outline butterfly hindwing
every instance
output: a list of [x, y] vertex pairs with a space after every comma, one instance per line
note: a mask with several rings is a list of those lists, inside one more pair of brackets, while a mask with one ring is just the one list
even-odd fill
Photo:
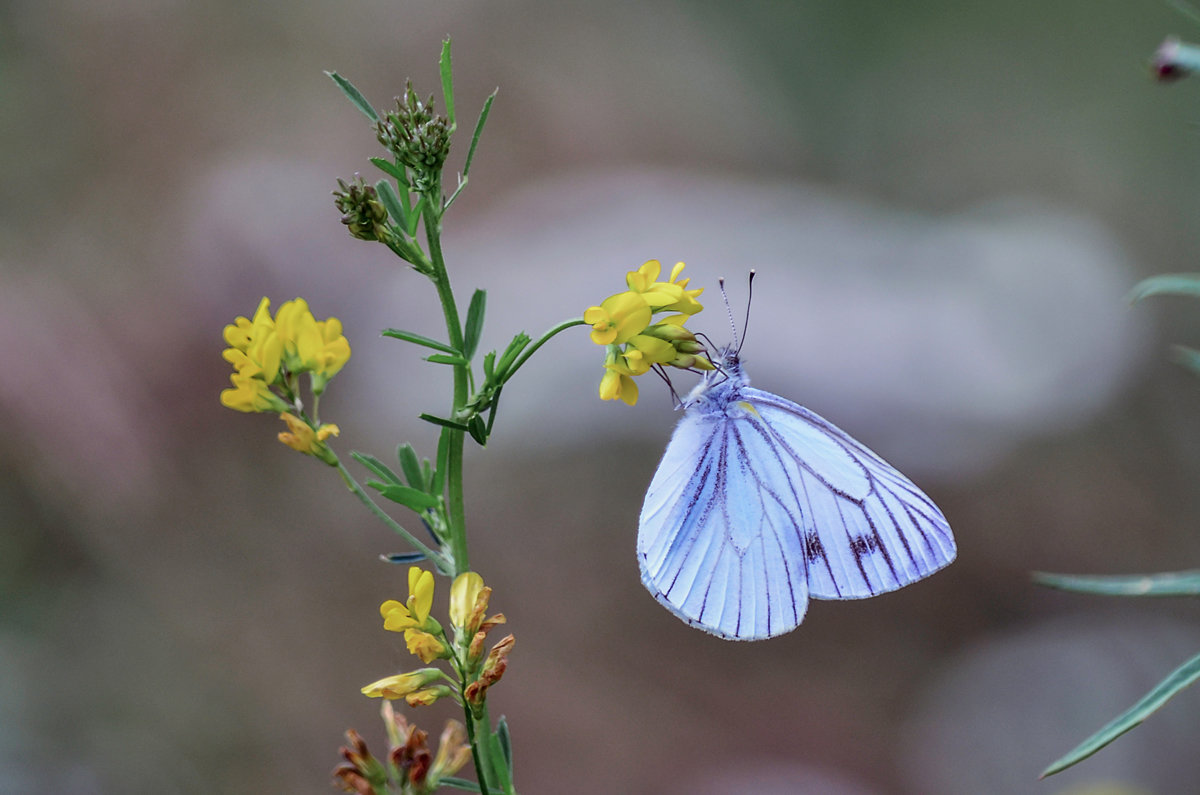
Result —
[[685, 621], [725, 638], [749, 640], [774, 636], [794, 629], [802, 620], [808, 600], [804, 561], [793, 526], [789, 493], [774, 487], [783, 480], [782, 462], [762, 457], [760, 434], [749, 425], [711, 414], [689, 412], [678, 426], [650, 486], [641, 516], [638, 546], [643, 582], [661, 603]]

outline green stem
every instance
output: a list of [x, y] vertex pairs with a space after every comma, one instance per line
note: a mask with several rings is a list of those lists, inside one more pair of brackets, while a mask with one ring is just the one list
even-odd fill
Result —
[[421, 552], [441, 570], [445, 569], [445, 564], [440, 553], [434, 551], [416, 538], [408, 531], [385, 512], [379, 508], [346, 468], [340, 459], [336, 459], [336, 466], [345, 484], [366, 507], [371, 512], [414, 547], [414, 549]]
[[[442, 210], [441, 185], [439, 180], [433, 184], [427, 193], [423, 217], [432, 271], [430, 277], [434, 282], [443, 310], [450, 345], [457, 350], [463, 350], [463, 331], [440, 244]], [[469, 561], [466, 536], [465, 505], [463, 486], [463, 457], [464, 435], [462, 431], [451, 430], [449, 438], [446, 480], [448, 489], [447, 500], [447, 517], [452, 576], [469, 570]], [[453, 367], [454, 377], [453, 408], [451, 417], [456, 418], [468, 401], [468, 365], [457, 365]]]
[[475, 728], [475, 720], [470, 705], [464, 702], [465, 725], [472, 753], [477, 779], [482, 795], [489, 795], [489, 790], [481, 752], [482, 750], [477, 739]]
[[528, 347], [505, 374], [506, 383], [512, 376], [540, 347], [556, 335], [569, 328], [586, 324], [582, 318], [575, 318], [556, 325], [542, 335], [538, 340]]

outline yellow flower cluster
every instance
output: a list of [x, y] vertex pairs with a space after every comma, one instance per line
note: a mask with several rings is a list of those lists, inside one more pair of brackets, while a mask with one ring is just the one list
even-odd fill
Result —
[[284, 303], [272, 318], [269, 299], [264, 296], [252, 318], [239, 317], [224, 329], [224, 339], [229, 346], [222, 355], [235, 368], [231, 378], [233, 386], [221, 392], [221, 404], [238, 411], [279, 413], [289, 429], [279, 434], [280, 441], [295, 449], [325, 459], [328, 449], [323, 443], [329, 436], [338, 434], [337, 425], [317, 425], [290, 412], [299, 408], [297, 392], [299, 375], [309, 373], [314, 397], [320, 396], [330, 379], [343, 367], [350, 355], [350, 348], [337, 317], [317, 322], [304, 299], [298, 298]]
[[[497, 643], [485, 657], [483, 651], [487, 633], [507, 619], [501, 614], [486, 617], [491, 591], [476, 572], [465, 572], [457, 576], [451, 585], [449, 615], [454, 632], [452, 641], [439, 623], [429, 615], [433, 601], [434, 575], [413, 565], [408, 571], [409, 595], [407, 601], [387, 600], [380, 607], [385, 629], [404, 633], [408, 650], [427, 665], [439, 659], [451, 660], [462, 681], [451, 680], [440, 668], [429, 667], [386, 677], [362, 688], [364, 695], [389, 699], [405, 699], [410, 706], [427, 705], [447, 695], [476, 708], [483, 703], [487, 689], [501, 678], [507, 666], [507, 658], [516, 640], [510, 634]], [[439, 680], [449, 681], [457, 687], [442, 684]]]
[[[638, 399], [638, 388], [633, 379], [657, 366], [671, 366], [684, 369], [712, 370], [714, 366], [701, 354], [705, 348], [684, 325], [688, 318], [703, 309], [696, 299], [703, 289], [687, 289], [689, 279], [679, 278], [685, 263], [676, 263], [667, 281], [658, 281], [662, 264], [657, 260], [649, 260], [638, 269], [626, 274], [627, 290], [609, 297], [598, 306], [589, 307], [583, 315], [584, 321], [592, 326], [591, 338], [593, 342], [606, 348], [604, 367], [606, 371], [600, 382], [599, 393], [602, 400], [620, 399], [632, 406]], [[654, 316], [660, 313], [674, 313], [655, 321]]]

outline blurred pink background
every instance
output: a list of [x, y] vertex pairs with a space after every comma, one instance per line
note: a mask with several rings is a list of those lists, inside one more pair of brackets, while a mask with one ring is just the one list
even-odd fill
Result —
[[[756, 384], [820, 411], [905, 471], [941, 505], [958, 536], [959, 561], [928, 580], [877, 600], [814, 603], [799, 631], [770, 642], [731, 645], [687, 627], [656, 605], [640, 584], [633, 549], [642, 494], [678, 415], [651, 380], [635, 410], [595, 399], [602, 357], [582, 331], [554, 340], [506, 391], [494, 440], [467, 458], [472, 555], [518, 643], [492, 704], [511, 724], [521, 793], [1081, 793], [1104, 782], [1142, 793], [1189, 793], [1199, 774], [1200, 697], [1190, 691], [1081, 767], [1040, 783], [1036, 774], [1200, 649], [1197, 607], [1181, 601], [1122, 601], [1051, 592], [1031, 585], [1030, 570], [1119, 573], [1191, 568], [1200, 552], [1200, 394], [1196, 377], [1170, 363], [1170, 342], [1200, 345], [1200, 304], [1165, 298], [1128, 308], [1128, 288], [1151, 273], [1195, 270], [1200, 248], [1200, 82], [1154, 86], [1144, 63], [1166, 33], [1200, 40], [1198, 26], [1162, 4], [1092, 2], [980, 4], [411, 2], [209, 4], [65, 1], [0, 7], [0, 325], [0, 406], [7, 430], [0, 453], [0, 793], [326, 792], [346, 727], [384, 751], [377, 706], [357, 689], [412, 662], [398, 636], [381, 631], [378, 603], [405, 595], [405, 572], [377, 559], [404, 546], [358, 506], [333, 473], [277, 444], [275, 420], [222, 409], [221, 327], [259, 302], [306, 296], [318, 317], [341, 317], [355, 354], [322, 403], [322, 418], [342, 426], [337, 448], [388, 456], [405, 440], [431, 456], [436, 434], [415, 415], [444, 409], [450, 382], [412, 347], [377, 335], [387, 325], [438, 334], [430, 287], [382, 249], [346, 236], [329, 192], [380, 152], [370, 128], [322, 72], [345, 74], [380, 108], [412, 77], [420, 93], [435, 91], [440, 40], [452, 34], [461, 137], [450, 161], [459, 168], [476, 112], [493, 88], [501, 87], [466, 190], [447, 217], [445, 247], [462, 305], [476, 286], [489, 290], [488, 347], [540, 331], [621, 289], [623, 274], [649, 258], [684, 262], [711, 309], [691, 324], [721, 342], [730, 332], [715, 287], [724, 275], [740, 308], [748, 269], [759, 272], [744, 358]], [[454, 710], [441, 705], [407, 713], [434, 734]]]

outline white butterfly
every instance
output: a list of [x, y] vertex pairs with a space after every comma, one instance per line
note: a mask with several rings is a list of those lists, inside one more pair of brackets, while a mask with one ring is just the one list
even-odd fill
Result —
[[790, 632], [802, 622], [809, 599], [860, 599], [903, 587], [940, 569], [955, 559], [956, 546], [947, 521], [936, 505], [905, 476], [837, 427], [807, 409], [768, 392], [751, 388], [732, 346], [722, 351], [718, 365], [683, 401], [686, 414], [676, 428], [648, 490], [639, 519], [638, 554], [643, 582], [659, 602], [687, 623], [728, 640], [759, 640]]

